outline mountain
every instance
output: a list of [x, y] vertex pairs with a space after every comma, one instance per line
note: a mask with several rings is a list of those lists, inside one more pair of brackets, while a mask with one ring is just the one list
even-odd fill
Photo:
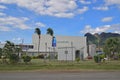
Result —
[[120, 37], [120, 34], [116, 33], [108, 33], [102, 32], [101, 34], [95, 33], [96, 34], [86, 33], [87, 34], [83, 35], [87, 37], [87, 39], [88, 44], [97, 44], [98, 42], [98, 38], [100, 41], [100, 46], [103, 46], [106, 40], [111, 37]]

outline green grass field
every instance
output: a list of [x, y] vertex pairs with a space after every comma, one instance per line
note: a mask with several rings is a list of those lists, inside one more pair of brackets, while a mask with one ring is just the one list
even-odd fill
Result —
[[48, 60], [46, 61], [38, 59], [32, 59], [32, 61], [30, 63], [26, 64], [22, 62], [17, 64], [4, 64], [0, 63], [0, 71], [25, 71], [30, 70], [28, 71], [33, 70], [37, 70], [41, 71], [48, 70], [53, 71], [53, 70], [57, 71], [56, 70], [64, 71], [68, 70], [66, 71], [73, 71], [88, 70], [108, 70], [106, 71], [113, 70], [120, 71], [120, 61], [107, 61], [104, 63], [96, 63], [92, 60], [86, 61], [80, 61], [79, 63], [75, 62], [58, 61], [50, 61]]

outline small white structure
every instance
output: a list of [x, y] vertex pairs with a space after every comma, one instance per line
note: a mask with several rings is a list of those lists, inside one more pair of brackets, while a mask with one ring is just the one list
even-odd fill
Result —
[[89, 52], [90, 56], [94, 57], [94, 56], [96, 53], [96, 45], [94, 44], [90, 44], [89, 47]]
[[[40, 44], [40, 53], [46, 53], [48, 56], [48, 54], [52, 54], [56, 53], [54, 54], [58, 55], [58, 60], [76, 60], [74, 59], [78, 58], [82, 59], [87, 57], [88, 56], [87, 52], [86, 37], [72, 36], [55, 36], [56, 38], [56, 45], [57, 45], [54, 49], [52, 46], [52, 36], [48, 35], [41, 35]], [[38, 49], [38, 44], [39, 38], [37, 34], [34, 34], [32, 38], [32, 43], [34, 46], [33, 50], [37, 51]]]

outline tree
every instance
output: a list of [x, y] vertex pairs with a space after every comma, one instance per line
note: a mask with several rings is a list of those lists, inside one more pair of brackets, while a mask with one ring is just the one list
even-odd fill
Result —
[[19, 60], [19, 56], [15, 54], [11, 54], [9, 58], [10, 63], [14, 64], [18, 62]]
[[108, 54], [107, 55], [111, 56], [112, 57], [113, 57], [115, 53], [119, 53], [120, 51], [120, 38], [110, 38], [106, 40], [104, 48], [104, 52]]
[[26, 64], [31, 61], [32, 58], [29, 56], [25, 56], [24, 55], [23, 60]]
[[3, 55], [7, 57], [11, 57], [9, 56], [15, 52], [15, 48], [14, 43], [10, 42], [11, 41], [6, 41], [6, 43], [4, 47], [3, 48]]
[[3, 48], [3, 56], [9, 58], [10, 63], [17, 63], [19, 61], [19, 57], [16, 53], [16, 48], [14, 44], [15, 43], [9, 42], [11, 41], [6, 41], [6, 43], [4, 47]]
[[38, 53], [39, 55], [40, 44], [41, 32], [41, 31], [38, 27], [37, 29], [36, 27], [35, 32], [38, 36], [39, 37], [38, 46]]
[[47, 34], [51, 35], [53, 38], [54, 32], [52, 29], [53, 28], [48, 28], [47, 30]]
[[[51, 43], [52, 41], [52, 45], [54, 52], [54, 58], [55, 56], [55, 47], [53, 42], [55, 41], [54, 32], [52, 28], [48, 28], [47, 31], [47, 35], [48, 33], [51, 37], [52, 35], [52, 39]], [[51, 57], [52, 57], [52, 56], [51, 55]]]

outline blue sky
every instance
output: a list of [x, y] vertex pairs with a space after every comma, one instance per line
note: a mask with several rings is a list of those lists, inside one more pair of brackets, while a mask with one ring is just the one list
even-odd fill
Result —
[[120, 0], [0, 0], [0, 42], [4, 42], [7, 40], [13, 41], [13, 42], [17, 43], [21, 43], [24, 38], [24, 43], [32, 43], [32, 36], [34, 33], [35, 28], [38, 27], [41, 29], [42, 34], [46, 34], [46, 29], [50, 27], [54, 30], [55, 35], [77, 36], [84, 36], [85, 33], [89, 32], [93, 34], [96, 33], [107, 32], [111, 32], [120, 33]]

